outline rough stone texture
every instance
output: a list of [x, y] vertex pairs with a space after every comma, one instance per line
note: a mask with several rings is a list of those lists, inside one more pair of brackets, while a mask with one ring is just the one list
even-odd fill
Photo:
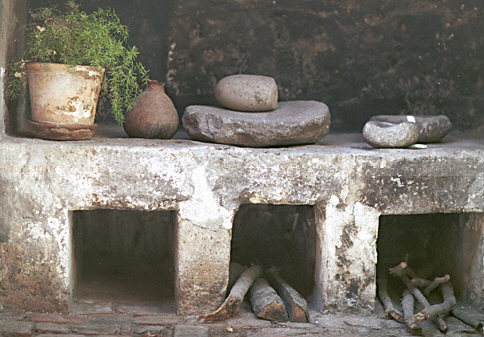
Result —
[[[140, 316], [136, 311], [126, 314], [98, 314], [82, 315], [82, 323], [56, 321], [54, 317], [50, 323], [37, 322], [35, 318], [16, 316], [12, 316], [8, 311], [0, 311], [0, 334], [4, 337], [82, 337], [91, 336], [114, 337], [180, 337], [184, 336], [199, 337], [278, 337], [288, 336], [366, 337], [411, 336], [406, 330], [403, 324], [386, 319], [380, 309], [376, 314], [366, 315], [338, 314], [323, 314], [313, 311], [309, 312], [311, 323], [294, 323], [290, 322], [274, 324], [269, 321], [259, 319], [244, 307], [236, 317], [224, 321], [201, 325], [190, 319], [178, 322], [176, 317], [162, 316], [167, 323], [163, 325], [147, 325], [136, 322], [140, 318], [148, 319], [152, 316]], [[451, 319], [447, 319], [450, 327], [469, 336], [478, 336], [478, 332]]]
[[67, 310], [66, 301], [61, 299], [66, 296], [66, 290], [62, 288], [62, 282], [56, 269], [60, 262], [57, 256], [58, 250], [57, 244], [65, 244], [65, 242], [55, 242], [56, 235], [40, 225], [33, 223], [27, 224], [17, 223], [11, 229], [14, 235], [10, 237], [9, 242], [1, 245], [0, 250], [0, 276], [2, 280], [2, 285], [0, 292], [2, 302], [10, 307], [44, 311]]
[[[199, 294], [209, 300], [196, 309], [200, 312], [211, 310], [225, 289], [227, 246], [209, 245], [213, 241], [226, 245], [234, 212], [244, 203], [295, 204], [315, 204], [318, 239], [315, 281], [315, 307], [361, 308], [374, 307], [374, 244], [378, 215], [461, 212], [474, 214], [482, 225], [484, 205], [484, 140], [448, 137], [445, 144], [432, 144], [426, 150], [372, 149], [358, 135], [325, 137], [318, 145], [276, 149], [247, 149], [185, 141], [165, 141], [97, 139], [71, 144], [9, 137], [0, 131], [0, 246], [0, 306], [17, 305], [40, 310], [62, 310], [71, 302], [73, 265], [71, 259], [70, 210], [101, 208], [180, 211], [181, 229], [178, 239], [187, 251], [178, 259], [180, 290], [177, 302], [180, 314], [199, 299]], [[112, 5], [130, 27], [131, 41], [140, 47], [142, 61], [147, 60], [153, 79], [167, 76], [170, 95], [181, 108], [191, 104], [214, 104], [213, 89], [218, 79], [239, 72], [265, 74], [277, 79], [282, 100], [309, 99], [325, 101], [332, 107], [334, 130], [359, 130], [377, 108], [386, 113], [425, 115], [447, 115], [457, 130], [482, 129], [483, 91], [481, 20], [482, 2], [446, 2], [436, 6], [432, 0], [376, 2], [361, 6], [358, 1], [324, 2], [313, 0], [301, 2], [281, 1], [156, 1], [82, 0], [83, 10]], [[5, 0], [0, 5], [0, 75], [4, 79], [6, 60], [19, 51], [23, 38], [16, 33], [26, 19], [26, 0]], [[476, 250], [462, 289], [473, 303], [483, 306], [483, 239], [469, 232]], [[405, 335], [405, 330], [379, 330], [349, 325], [344, 318], [333, 323], [328, 316], [318, 318], [328, 336], [374, 336]], [[16, 133], [26, 121], [26, 109], [0, 102], [0, 116], [7, 119], [8, 133]], [[197, 276], [192, 280], [189, 271], [199, 272], [198, 262], [206, 265], [212, 254], [220, 279]], [[35, 334], [28, 323], [7, 325], [18, 335]], [[131, 335], [123, 326], [117, 335]], [[205, 243], [195, 241], [188, 233], [204, 239]], [[48, 2], [30, 1], [33, 8]], [[229, 321], [245, 327], [246, 320]], [[1, 329], [7, 327], [2, 311]], [[194, 214], [203, 211], [200, 223]], [[84, 331], [96, 331], [91, 324]]]
[[[475, 213], [480, 224], [483, 220], [484, 202], [484, 142], [482, 138], [451, 137], [445, 144], [431, 144], [424, 150], [392, 149], [374, 149], [364, 143], [360, 135], [328, 135], [319, 144], [287, 148], [259, 149], [200, 143], [186, 140], [100, 139], [78, 142], [60, 142], [4, 137], [0, 143], [0, 206], [2, 211], [1, 238], [0, 293], [2, 304], [42, 310], [65, 309], [72, 299], [71, 218], [70, 211], [96, 209], [173, 210], [177, 215], [175, 270], [176, 286], [176, 306], [179, 314], [196, 314], [212, 310], [222, 301], [226, 286], [230, 253], [230, 237], [234, 216], [242, 204], [315, 205], [316, 251], [315, 291], [312, 303], [315, 307], [369, 309], [375, 306], [375, 281], [376, 241], [380, 216], [390, 214]], [[474, 261], [469, 262], [469, 273], [463, 281], [462, 289], [476, 305], [484, 302], [482, 280], [484, 243], [470, 240], [474, 248]]]
[[[441, 115], [436, 116], [413, 116], [418, 124], [420, 129], [420, 134], [418, 138], [417, 142], [422, 143], [440, 142], [452, 129], [452, 124], [447, 116]], [[378, 115], [371, 117], [370, 121], [377, 121], [393, 123], [401, 123], [409, 120], [407, 116]]]
[[417, 142], [420, 132], [419, 124], [412, 122], [408, 122], [404, 121], [399, 123], [393, 123], [378, 121], [368, 121], [364, 126], [362, 133], [363, 133], [363, 137], [368, 144], [378, 148], [404, 148], [414, 144]]
[[213, 105], [213, 89], [217, 81], [228, 75], [239, 73], [259, 74], [273, 77], [278, 84], [280, 100], [315, 100], [327, 103], [333, 114], [333, 131], [358, 132], [373, 114], [447, 115], [457, 130], [482, 129], [484, 118], [480, 111], [484, 111], [483, 61], [484, 43], [479, 32], [484, 30], [481, 14], [484, 8], [481, 2], [474, 0], [466, 4], [450, 1], [437, 5], [431, 0], [395, 0], [362, 4], [355, 0], [323, 2], [319, 0], [299, 2], [283, 0], [271, 1], [246, 0], [229, 2], [217, 0], [178, 0], [176, 13], [171, 20], [170, 53], [168, 59], [168, 88], [177, 99], [176, 103], [182, 107], [193, 104]]
[[[274, 77], [279, 85], [280, 100], [315, 100], [327, 103], [333, 114], [333, 131], [358, 132], [373, 114], [447, 115], [457, 131], [483, 129], [484, 115], [483, 57], [484, 43], [481, 36], [484, 24], [482, 19], [483, 3], [477, 0], [462, 3], [450, 1], [436, 5], [434, 0], [395, 0], [362, 4], [357, 0], [325, 2], [314, 0], [299, 2], [283, 0], [273, 1], [246, 0], [234, 1], [206, 0], [136, 0], [132, 1], [108, 0], [80, 0], [81, 8], [88, 11], [101, 7], [113, 7], [130, 31], [130, 42], [139, 48], [139, 58], [150, 70], [150, 77], [167, 83], [167, 93], [173, 100], [181, 116], [186, 106], [197, 104], [212, 105], [216, 104], [213, 92], [216, 83], [225, 76], [240, 73], [258, 74]], [[16, 26], [12, 21], [19, 17], [8, 12], [1, 24], [14, 31]], [[31, 0], [30, 7], [37, 7], [51, 3], [64, 4], [65, 0]], [[14, 36], [1, 42], [2, 49], [7, 45], [21, 44], [22, 37]], [[17, 7], [25, 6], [26, 0], [6, 0]], [[9, 115], [14, 119], [20, 114], [12, 108]], [[19, 115], [25, 119], [25, 111]]]
[[214, 90], [215, 97], [220, 104], [226, 108], [241, 111], [246, 111], [257, 112], [273, 110], [277, 108], [278, 96], [278, 90], [276, 82], [273, 78], [265, 76], [240, 74], [228, 76], [220, 80], [217, 84]]
[[330, 122], [330, 115], [328, 107], [324, 103], [313, 101], [294, 101], [290, 102], [280, 102], [276, 110], [269, 112], [246, 113], [221, 108], [206, 106], [188, 106], [182, 118], [183, 126], [192, 139], [225, 144], [260, 147], [295, 145], [315, 143], [329, 132]]
[[[228, 274], [230, 258], [230, 232], [226, 229], [215, 230], [206, 228], [195, 218], [188, 220], [179, 218], [178, 229], [176, 292], [177, 312], [184, 314], [199, 314], [216, 310], [224, 297], [228, 281]], [[220, 222], [228, 219], [214, 219], [213, 226], [223, 226]], [[200, 213], [204, 213], [202, 206], [198, 205]], [[205, 208], [205, 212], [209, 212], [212, 208]]]
[[8, 101], [7, 92], [4, 85], [8, 76], [7, 71], [7, 64], [11, 58], [20, 53], [25, 39], [23, 34], [18, 33], [21, 31], [20, 27], [24, 27], [27, 21], [27, 0], [6, 0], [1, 2], [0, 11], [0, 99], [0, 126], [2, 131], [0, 137], [6, 132], [13, 133], [18, 133], [28, 131], [27, 122], [27, 116], [25, 106], [25, 97], [14, 103]]
[[174, 337], [209, 337], [209, 327], [205, 326], [182, 325], [181, 325], [177, 325], [174, 329]]

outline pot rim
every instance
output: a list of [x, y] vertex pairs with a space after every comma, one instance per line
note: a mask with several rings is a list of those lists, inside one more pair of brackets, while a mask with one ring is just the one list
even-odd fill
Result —
[[62, 63], [48, 62], [40, 62], [34, 61], [36, 62], [27, 62], [26, 65], [27, 70], [31, 69], [40, 70], [44, 68], [53, 68], [59, 71], [66, 70], [73, 68], [77, 71], [94, 71], [104, 75], [105, 69], [106, 68], [100, 67], [81, 65], [74, 65]]

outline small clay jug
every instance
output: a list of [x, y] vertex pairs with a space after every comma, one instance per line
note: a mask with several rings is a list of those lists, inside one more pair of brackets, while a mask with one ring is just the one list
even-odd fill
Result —
[[176, 132], [179, 125], [179, 118], [174, 105], [170, 98], [165, 94], [165, 84], [157, 81], [148, 81], [147, 85], [136, 99], [132, 108], [126, 113], [123, 126], [126, 133], [131, 137], [139, 138], [162, 139], [170, 139]]

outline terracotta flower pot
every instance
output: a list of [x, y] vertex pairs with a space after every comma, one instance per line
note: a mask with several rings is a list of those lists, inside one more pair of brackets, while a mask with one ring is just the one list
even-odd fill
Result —
[[[74, 66], [52, 63], [37, 63], [33, 62], [26, 65], [30, 93], [31, 115], [34, 133], [44, 130], [47, 134], [40, 134], [41, 138], [50, 138], [48, 133], [57, 130], [50, 124], [55, 124], [72, 129], [89, 130], [92, 134], [89, 136], [85, 135], [74, 139], [86, 139], [92, 137], [95, 115], [104, 72], [103, 68], [84, 66]], [[60, 138], [55, 135], [53, 139], [71, 139], [68, 134]]]

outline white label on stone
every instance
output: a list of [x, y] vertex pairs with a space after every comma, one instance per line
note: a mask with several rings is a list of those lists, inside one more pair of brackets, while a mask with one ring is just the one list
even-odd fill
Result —
[[427, 145], [423, 144], [414, 144], [408, 147], [411, 149], [427, 149], [428, 147]]
[[408, 115], [407, 117], [407, 121], [411, 123], [416, 123], [416, 120], [414, 116]]

